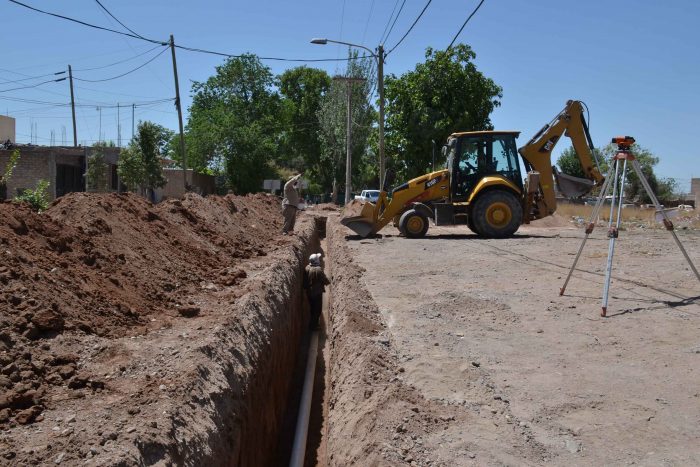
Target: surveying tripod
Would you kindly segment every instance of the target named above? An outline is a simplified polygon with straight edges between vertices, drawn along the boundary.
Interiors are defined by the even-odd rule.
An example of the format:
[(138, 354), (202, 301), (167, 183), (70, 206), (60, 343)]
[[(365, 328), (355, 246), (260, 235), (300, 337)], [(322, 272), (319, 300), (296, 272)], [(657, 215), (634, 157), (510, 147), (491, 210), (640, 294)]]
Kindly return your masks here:
[(618, 239), (628, 160), (631, 165), (656, 209), (656, 213), (661, 213), (664, 226), (671, 234), (696, 277), (700, 282), (700, 275), (676, 234), (673, 224), (660, 204), (642, 171), (639, 163), (630, 151), (630, 147), (636, 141), (632, 136), (614, 137), (611, 142), (618, 145), (618, 149), (613, 159), (585, 231), (585, 236), (577, 252), (574, 262), (560, 291), (560, 295), (563, 295), (583, 250), (585, 244), (593, 230), (610, 187), (613, 187), (608, 225), (608, 233), (609, 243), (604, 286), (601, 309), (601, 316), (605, 317), (607, 312), (609, 291), (615, 242)]

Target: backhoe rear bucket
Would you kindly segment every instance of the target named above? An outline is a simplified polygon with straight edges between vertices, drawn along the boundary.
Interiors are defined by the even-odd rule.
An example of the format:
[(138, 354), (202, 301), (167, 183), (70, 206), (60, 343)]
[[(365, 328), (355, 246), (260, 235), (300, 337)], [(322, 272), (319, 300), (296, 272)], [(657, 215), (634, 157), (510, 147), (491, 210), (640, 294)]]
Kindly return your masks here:
[(339, 222), (351, 229), (359, 235), (364, 238), (370, 235), (374, 229), (374, 215), (375, 205), (371, 202), (355, 200), (351, 200), (346, 206), (343, 212), (343, 216)]
[(569, 198), (577, 198), (587, 194), (591, 191), (594, 185), (593, 181), (583, 178), (574, 177), (560, 172), (554, 167), (552, 167), (555, 180), (560, 192), (565, 196)]

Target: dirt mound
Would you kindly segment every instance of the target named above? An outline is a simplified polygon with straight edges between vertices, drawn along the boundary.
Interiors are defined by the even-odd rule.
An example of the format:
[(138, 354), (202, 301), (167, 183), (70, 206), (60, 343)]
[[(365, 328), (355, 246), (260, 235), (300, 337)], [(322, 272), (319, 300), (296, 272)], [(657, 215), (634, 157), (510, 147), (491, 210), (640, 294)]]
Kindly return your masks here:
[(566, 218), (555, 212), (553, 215), (537, 220), (531, 222), (530, 226), (534, 227), (543, 228), (553, 228), (566, 227), (570, 227), (573, 225)]
[(100, 378), (80, 371), (80, 355), (62, 352), (56, 338), (66, 332), (72, 335), (118, 337), (139, 335), (178, 319), (207, 314), (208, 309), (195, 306), (187, 299), (198, 292), (223, 286), (233, 286), (247, 276), (241, 264), (249, 259), (266, 255), (281, 245), (282, 240), (274, 240), (281, 228), (278, 199), (266, 195), (213, 197), (204, 198), (190, 193), (182, 201), (174, 200), (155, 205), (134, 194), (96, 194), (74, 193), (58, 199), (44, 214), (33, 213), (28, 207), (12, 203), (0, 203), (0, 310), (0, 425), (7, 422), (23, 424), (39, 419), (51, 387), (66, 385), (70, 388), (100, 390), (105, 384)]

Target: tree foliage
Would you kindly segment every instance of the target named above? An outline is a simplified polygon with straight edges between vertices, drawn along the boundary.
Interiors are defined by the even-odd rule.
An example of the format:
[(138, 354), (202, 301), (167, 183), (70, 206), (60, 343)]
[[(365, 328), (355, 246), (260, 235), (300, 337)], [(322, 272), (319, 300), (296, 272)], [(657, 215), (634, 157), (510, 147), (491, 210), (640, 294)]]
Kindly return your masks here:
[(216, 67), (216, 74), (204, 82), (194, 82), (192, 88), (194, 94), (187, 128), (188, 166), (200, 171), (217, 167), (226, 178), (228, 186), (240, 194), (260, 190), (264, 179), (273, 173), (272, 164), (277, 155), (279, 141), (277, 137), (281, 105), (279, 96), (273, 88), (274, 78), (269, 68), (262, 64), (256, 56), (248, 54), (241, 57), (226, 60), (223, 65)]
[(318, 113), (323, 99), (331, 85), (331, 78), (325, 71), (302, 66), (287, 70), (279, 77), (279, 87), (283, 102), (283, 113), (285, 117), (285, 126), (281, 134), (281, 152), (279, 156), (278, 163), (298, 171), (305, 170), (307, 174), (317, 179), (321, 172), (320, 162), (321, 158), (320, 127)]
[(119, 177), (129, 190), (134, 190), (139, 187), (150, 190), (154, 190), (165, 185), (167, 181), (163, 174), (161, 158), (172, 132), (164, 127), (148, 121), (138, 123), (137, 133), (126, 148), (121, 151), (118, 169)]
[(375, 82), (371, 72), (372, 66), (372, 59), (359, 59), (357, 51), (349, 51), (348, 65), (343, 77), (356, 78), (363, 78), (365, 82), (350, 82), (339, 79), (333, 81), (328, 91), (324, 96), (317, 115), (320, 122), (320, 139), (322, 151), (319, 163), (319, 181), (322, 186), (332, 188), (340, 184), (344, 184), (346, 168), (347, 122), (347, 95), (349, 87), (351, 102), (352, 133), (351, 140), (352, 168), (352, 182), (355, 187), (371, 185), (376, 188), (378, 181), (377, 172), (367, 171), (368, 162), (376, 167), (377, 159), (369, 149), (370, 136), (373, 130), (372, 124), (376, 119), (376, 113), (372, 107), (369, 98)]
[[(631, 152), (639, 163), (640, 167), (652, 190), (660, 201), (664, 203), (677, 197), (676, 192), (678, 188), (676, 181), (672, 179), (659, 179), (654, 172), (654, 168), (658, 163), (660, 158), (647, 149), (635, 144), (630, 147)], [(641, 203), (650, 203), (651, 200), (638, 177), (630, 164), (628, 164), (627, 177), (625, 183), (625, 198), (630, 201)], [(556, 163), (564, 173), (578, 177), (585, 177), (579, 161), (573, 146), (564, 150)], [(594, 151), (598, 156), (601, 172), (604, 176), (608, 171), (610, 162), (617, 151), (617, 145), (609, 144), (601, 149), (595, 148)]]
[(414, 70), (397, 77), (392, 75), (387, 78), (385, 83), (388, 115), (386, 133), (387, 153), (397, 174), (403, 179), (412, 178), (426, 172), (432, 161), (432, 140), (443, 143), (451, 133), (458, 131), (492, 130), (490, 115), (500, 104), (502, 89), (478, 70), (473, 62), (476, 55), (468, 45), (460, 44), (445, 51), (439, 51), (428, 48), (425, 55), (426, 61), (417, 65)]
[(36, 188), (33, 190), (29, 189), (25, 190), (19, 195), (14, 198), (15, 201), (28, 203), (34, 211), (41, 212), (45, 211), (48, 207), (49, 204), (48, 189), (50, 185), (49, 181), (43, 179), (38, 181)]
[(104, 155), (104, 146), (96, 144), (88, 157), (86, 176), (87, 180), (88, 189), (95, 191), (104, 191), (107, 186), (107, 166)]

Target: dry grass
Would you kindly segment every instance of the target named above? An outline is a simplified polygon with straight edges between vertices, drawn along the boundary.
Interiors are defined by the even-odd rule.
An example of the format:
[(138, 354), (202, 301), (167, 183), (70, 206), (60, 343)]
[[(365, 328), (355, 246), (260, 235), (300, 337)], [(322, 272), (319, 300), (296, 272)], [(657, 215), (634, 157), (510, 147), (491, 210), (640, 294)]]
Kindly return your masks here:
[[(622, 224), (641, 224), (646, 227), (651, 228), (663, 228), (662, 223), (655, 221), (655, 209), (641, 209), (637, 207), (626, 207), (622, 209)], [(593, 211), (593, 206), (561, 203), (557, 207), (557, 213), (566, 218), (578, 217), (588, 221)], [(671, 215), (673, 223), (678, 227), (687, 227), (695, 229), (700, 229), (700, 216), (694, 211), (688, 212), (678, 212), (677, 216)], [(610, 205), (607, 204), (602, 207), (598, 222), (608, 222), (610, 214)]]

